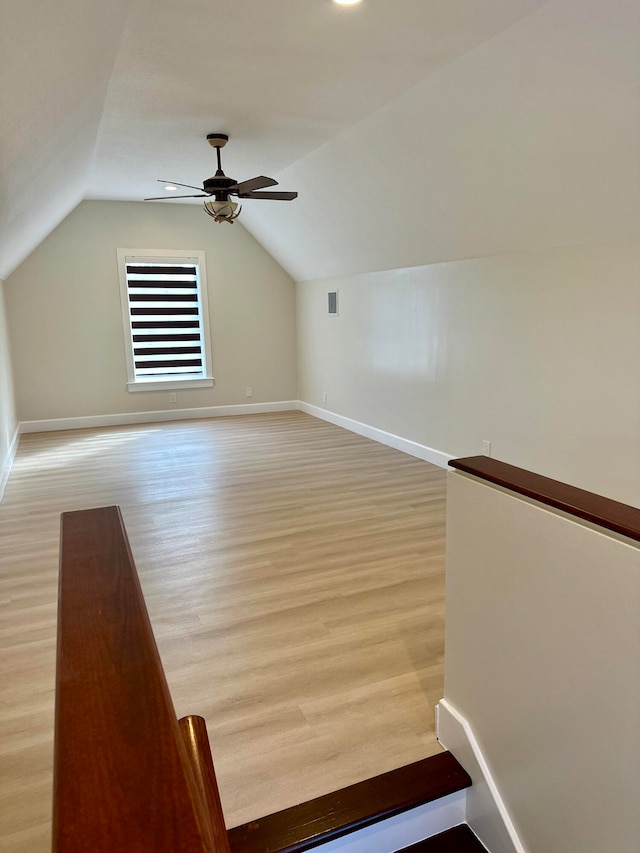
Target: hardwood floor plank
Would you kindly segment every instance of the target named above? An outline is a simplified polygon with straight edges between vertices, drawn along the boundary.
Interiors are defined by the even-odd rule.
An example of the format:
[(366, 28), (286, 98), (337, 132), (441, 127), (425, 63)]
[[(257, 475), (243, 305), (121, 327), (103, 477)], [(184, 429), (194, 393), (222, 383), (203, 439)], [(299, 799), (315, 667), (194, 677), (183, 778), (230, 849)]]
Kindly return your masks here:
[(278, 414), (23, 436), (0, 510), (0, 732), (0, 848), (7, 853), (38, 853), (49, 849), (59, 521), (60, 512), (116, 504), (121, 508), (177, 715), (200, 714), (206, 718), (227, 824), (231, 827), (440, 752), (433, 731), (433, 706), (443, 693), (445, 471), (301, 413)]

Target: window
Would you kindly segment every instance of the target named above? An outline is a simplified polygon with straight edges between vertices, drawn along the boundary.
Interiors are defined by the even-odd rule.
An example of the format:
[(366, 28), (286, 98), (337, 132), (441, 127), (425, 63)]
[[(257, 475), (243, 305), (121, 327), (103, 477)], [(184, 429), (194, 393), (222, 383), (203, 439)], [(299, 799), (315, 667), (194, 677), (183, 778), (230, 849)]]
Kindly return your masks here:
[(119, 249), (118, 256), (129, 391), (140, 391), (213, 386), (210, 368), (210, 346), (208, 320), (206, 274), (204, 252), (190, 252)]

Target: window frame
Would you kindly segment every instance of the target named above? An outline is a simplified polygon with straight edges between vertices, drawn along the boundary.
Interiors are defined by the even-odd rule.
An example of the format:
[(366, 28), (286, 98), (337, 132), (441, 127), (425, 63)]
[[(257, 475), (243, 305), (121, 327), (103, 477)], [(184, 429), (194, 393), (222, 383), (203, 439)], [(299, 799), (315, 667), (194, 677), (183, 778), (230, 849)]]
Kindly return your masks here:
[[(127, 375), (127, 391), (132, 392), (190, 389), (212, 387), (214, 383), (211, 367), (211, 344), (207, 286), (206, 259), (204, 250), (132, 249), (117, 249), (117, 254), (123, 329)], [(133, 335), (130, 308), (126, 266), (133, 261), (137, 263), (162, 264), (191, 264), (197, 266), (197, 283), (199, 318), (202, 332), (202, 375), (178, 377), (168, 376), (158, 379), (136, 378)]]

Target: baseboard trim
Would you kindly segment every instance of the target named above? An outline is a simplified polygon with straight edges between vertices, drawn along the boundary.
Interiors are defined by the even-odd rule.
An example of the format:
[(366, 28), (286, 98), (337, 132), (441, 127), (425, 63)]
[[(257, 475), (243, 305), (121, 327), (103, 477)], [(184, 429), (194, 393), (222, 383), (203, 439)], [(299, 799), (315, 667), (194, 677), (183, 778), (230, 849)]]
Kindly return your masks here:
[(298, 405), (300, 410), (308, 414), (332, 423), (343, 428), (376, 441), (443, 468), (447, 468), (450, 461), (457, 457), (369, 425), (310, 404), (299, 400)]
[(20, 431), (20, 425), (17, 425), (5, 456), (0, 467), (0, 502), (3, 498), (5, 489), (14, 461), (19, 441)]
[[(212, 418), (228, 416), (300, 410), (308, 414), (426, 461), (445, 469), (450, 461), (456, 457), (372, 426), (301, 401), (291, 400), (265, 403), (243, 404), (221, 406), (110, 414), (22, 421), (16, 434), (71, 430), (113, 426)], [(0, 478), (0, 500), (4, 481)]]
[(473, 784), (467, 793), (467, 823), (491, 853), (528, 853), (519, 837), (503, 801), (484, 755), (469, 723), (457, 709), (446, 699), (442, 699), (436, 707), (436, 734), (442, 746), (453, 754), (471, 776)]
[(28, 433), (69, 430), (111, 426), (212, 418), (238, 415), (292, 411), (298, 410), (298, 401), (275, 401), (277, 402), (232, 405), (171, 410), (136, 412), (38, 420), (23, 421), (20, 425), (20, 433)]

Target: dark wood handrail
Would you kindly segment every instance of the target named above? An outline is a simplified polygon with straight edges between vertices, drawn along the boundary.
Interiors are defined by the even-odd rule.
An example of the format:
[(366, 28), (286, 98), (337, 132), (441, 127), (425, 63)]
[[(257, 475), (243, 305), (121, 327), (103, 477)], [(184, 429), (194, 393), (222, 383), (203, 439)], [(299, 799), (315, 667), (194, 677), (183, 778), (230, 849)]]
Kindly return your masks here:
[(598, 495), (555, 480), (485, 456), (477, 456), (452, 460), (449, 464), (451, 467), (531, 498), (612, 531), (622, 534), (640, 542), (640, 509)]
[(209, 809), (217, 793), (204, 722), (178, 724), (118, 506), (64, 513), (62, 519), (59, 595), (54, 770), (53, 853), (144, 851), (155, 853), (227, 853), (228, 847), (221, 808)]
[(184, 741), (194, 777), (209, 819), (211, 837), (217, 853), (230, 853), (229, 837), (226, 828), (210, 747), (205, 720), (201, 716), (190, 715), (179, 720), (179, 726)]

